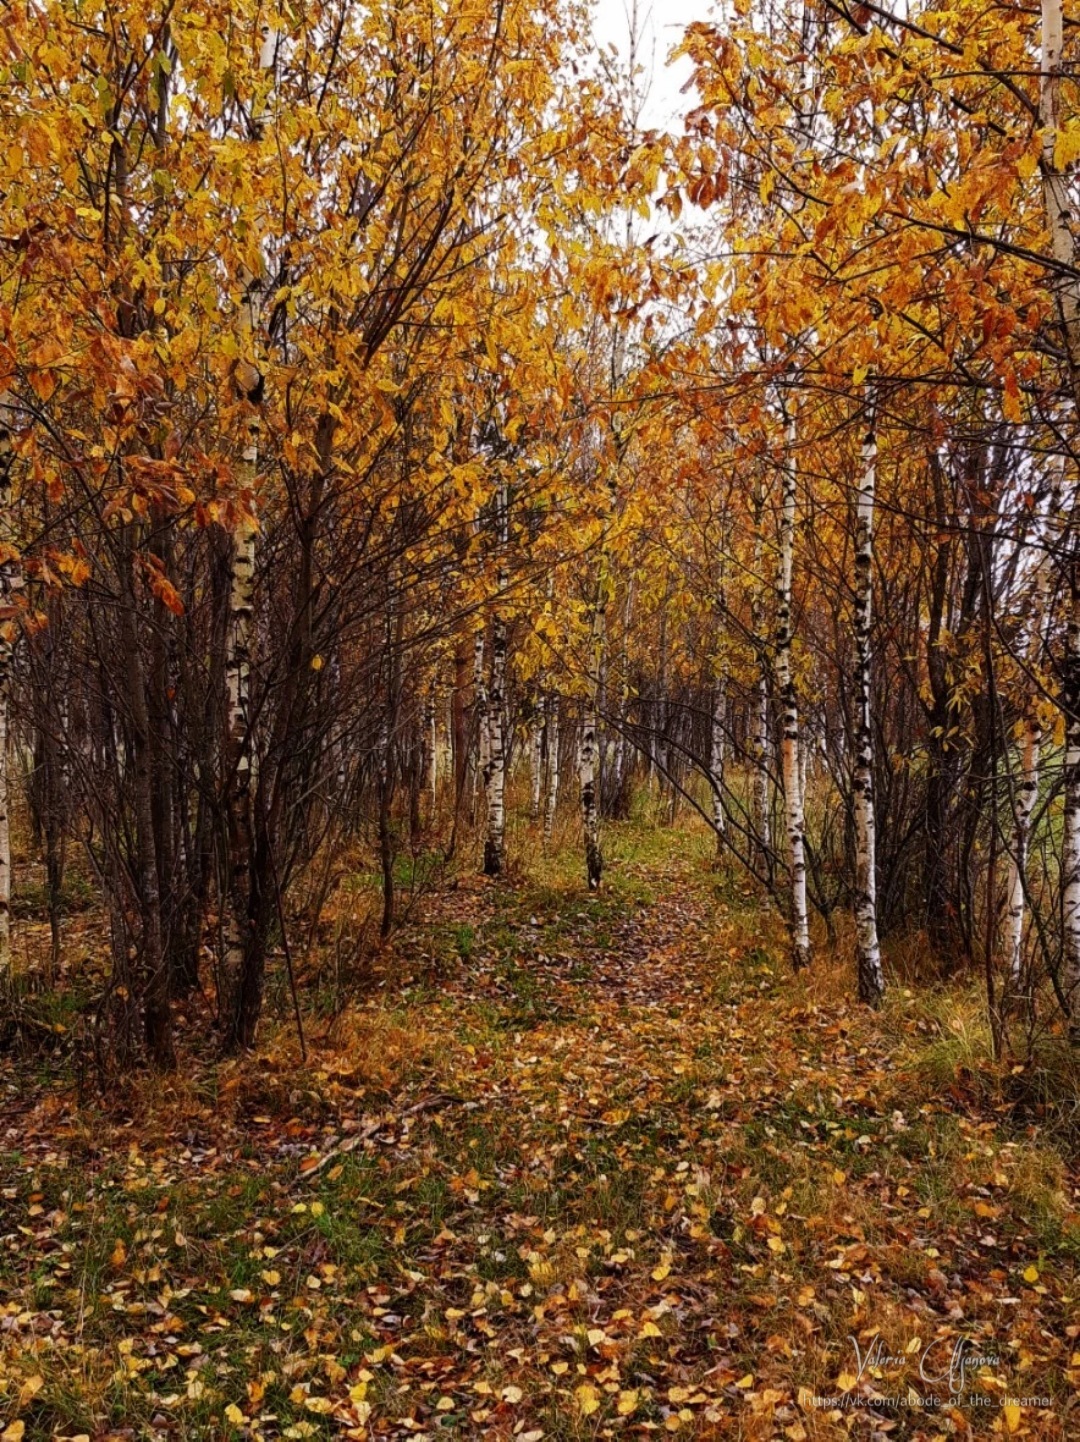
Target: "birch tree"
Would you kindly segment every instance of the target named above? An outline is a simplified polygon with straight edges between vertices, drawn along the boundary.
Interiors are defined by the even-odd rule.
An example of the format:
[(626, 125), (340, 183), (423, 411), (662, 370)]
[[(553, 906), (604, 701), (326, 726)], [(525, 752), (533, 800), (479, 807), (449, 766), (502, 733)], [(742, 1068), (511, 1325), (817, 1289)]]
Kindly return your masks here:
[(882, 1002), (885, 987), (877, 928), (876, 885), (876, 847), (873, 773), (872, 657), (871, 638), (873, 577), (873, 536), (877, 450), (874, 409), (872, 401), (862, 446), (856, 500), (856, 532), (854, 562), (854, 621), (856, 702), (854, 776), (856, 868), (855, 885), (856, 952), (859, 1000), (876, 1007)]
[(811, 956), (807, 908), (804, 814), (800, 760), (799, 714), (792, 664), (792, 582), (797, 493), (796, 430), (794, 414), (782, 398), (784, 409), (784, 452), (782, 468), (783, 487), (780, 538), (780, 560), (777, 594), (776, 674), (781, 710), (781, 757), (791, 890), (791, 940), (793, 964), (797, 970), (808, 964)]
[(762, 641), (764, 621), (761, 597), (764, 568), (764, 490), (759, 480), (755, 487), (753, 501), (754, 524), (752, 594), (750, 624), (758, 656), (758, 672), (752, 730), (752, 819), (755, 836), (765, 872), (772, 877), (772, 848), (769, 773), (770, 734), (769, 699), (769, 682), (766, 647)]
[(14, 452), (13, 435), (17, 414), (10, 392), (5, 391), (0, 397), (0, 980), (9, 973), (11, 966), (11, 900), (12, 866), (9, 813), (10, 780), (9, 771), (9, 712), (12, 665), (17, 623), (13, 594), (17, 580), (14, 558), (15, 551), (12, 520)]
[(587, 882), (590, 890), (598, 890), (602, 881), (603, 859), (600, 838), (597, 774), (598, 754), (598, 708), (606, 630), (607, 582), (606, 565), (602, 560), (592, 610), (589, 649), (589, 670), (583, 715), (579, 755), (579, 783)]
[(547, 772), (544, 805), (543, 832), (545, 848), (550, 848), (552, 840), (560, 786), (560, 699), (557, 692), (549, 692), (546, 705), (546, 744)]
[(485, 772), (487, 811), (487, 826), (484, 850), (484, 873), (492, 878), (501, 875), (505, 864), (506, 704), (507, 628), (503, 610), (507, 579), (507, 552), (509, 541), (508, 489), (505, 475), (500, 472), (495, 495), (496, 599), (492, 621), (492, 647), (490, 685), (485, 708), (488, 751)]

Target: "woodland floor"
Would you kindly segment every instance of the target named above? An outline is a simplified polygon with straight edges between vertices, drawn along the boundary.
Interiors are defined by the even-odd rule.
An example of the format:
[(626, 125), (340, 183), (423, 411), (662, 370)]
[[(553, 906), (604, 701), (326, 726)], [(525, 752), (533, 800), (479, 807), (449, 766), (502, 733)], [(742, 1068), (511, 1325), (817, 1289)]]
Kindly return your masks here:
[[(379, 959), (359, 1002), (331, 1021), (309, 1016), (306, 1068), (283, 1016), (257, 1057), (233, 1066), (193, 1065), (178, 1083), (146, 1080), (104, 1102), (78, 1098), (60, 1063), (7, 1058), (0, 1073), (0, 1436), (10, 1439), (300, 1437), (575, 1439), (615, 1437), (789, 1438), (985, 1436), (1080, 1437), (1080, 1183), (1049, 1123), (985, 1079), (975, 1007), (961, 995), (895, 992), (879, 1017), (850, 1004), (848, 968), (826, 961), (792, 981), (778, 920), (710, 866), (704, 835), (623, 826), (608, 830), (609, 883), (597, 898), (583, 894), (573, 855), (529, 865), (529, 878), (497, 888), (465, 876), (434, 893)], [(951, 1406), (949, 1381), (922, 1381), (918, 1360), (940, 1375), (960, 1348), (993, 1356)], [(852, 1333), (866, 1355), (877, 1332), (893, 1361), (859, 1377)]]

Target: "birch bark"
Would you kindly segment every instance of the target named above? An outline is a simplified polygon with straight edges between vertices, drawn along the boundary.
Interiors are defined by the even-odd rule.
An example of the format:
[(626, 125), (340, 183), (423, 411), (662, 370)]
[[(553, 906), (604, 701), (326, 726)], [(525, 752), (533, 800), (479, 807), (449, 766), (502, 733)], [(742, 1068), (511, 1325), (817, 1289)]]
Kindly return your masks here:
[(256, 523), (254, 497), (259, 461), (263, 380), (255, 359), (255, 334), (259, 287), (257, 277), (245, 271), (238, 320), (239, 361), (235, 380), (249, 408), (246, 439), (239, 474), (240, 489), (250, 510), (250, 518), (239, 522), (233, 534), (225, 675), (228, 707), (227, 755), (228, 761), (228, 846), (227, 891), (223, 906), (224, 978), (227, 999), (224, 1010), (226, 1050), (250, 1044), (241, 1012), (245, 1007), (243, 982), (250, 928), (252, 764), (253, 742), (250, 724), (250, 680)]
[[(1080, 284), (1075, 277), (1076, 249), (1073, 234), (1073, 218), (1067, 178), (1056, 163), (1056, 147), (1061, 127), (1060, 106), (1064, 21), (1062, 0), (1042, 0), (1039, 111), (1042, 133), (1041, 173), (1044, 205), (1055, 268), (1051, 282), (1076, 411), (1080, 414)], [(1073, 509), (1067, 562), (1069, 607), (1063, 668), (1062, 701), (1065, 723), (1065, 829), (1063, 849), (1063, 990), (1069, 1010), (1069, 1035), (1080, 1046), (1080, 561)]]
[(802, 785), (799, 762), (799, 716), (792, 664), (792, 584), (797, 491), (797, 472), (795, 458), (796, 433), (794, 415), (785, 415), (785, 445), (781, 529), (781, 554), (777, 593), (778, 609), (776, 654), (777, 680), (782, 711), (781, 756), (791, 889), (791, 940), (793, 965), (798, 970), (811, 960), (806, 891), (805, 834)]
[[(1025, 913), (1025, 880), (1030, 843), (1031, 823), (1038, 796), (1042, 739), (1042, 730), (1035, 697), (1029, 695), (1024, 713), (1019, 778), (1014, 801), (1014, 827), (1009, 886), (1008, 931), (1008, 990), (1013, 999), (1018, 995), (1022, 974), (1022, 954)], [(1032, 627), (1027, 650), (1028, 667), (1034, 669), (1039, 665), (1052, 576), (1050, 549), (1061, 505), (1063, 468), (1052, 484), (1047, 514), (1039, 538), (1046, 548), (1039, 559), (1034, 584)]]
[(543, 831), (545, 848), (549, 848), (551, 844), (560, 786), (560, 769), (559, 698), (556, 693), (550, 693), (547, 699), (547, 784), (544, 805), (544, 816)]
[(763, 625), (761, 596), (764, 556), (764, 495), (760, 482), (755, 488), (753, 503), (754, 514), (753, 589), (751, 604), (751, 627), (755, 645), (759, 648), (760, 666), (755, 693), (751, 747), (753, 771), (752, 780), (752, 822), (763, 865), (770, 876), (772, 872), (771, 842), (771, 823), (769, 799), (769, 705), (768, 680), (764, 645), (760, 642)]
[(490, 690), (487, 700), (488, 757), (486, 770), (487, 828), (484, 852), (484, 873), (493, 877), (501, 876), (505, 863), (505, 788), (506, 764), (505, 684), (507, 643), (506, 624), (501, 607), (501, 598), (507, 588), (506, 553), (508, 545), (508, 495), (505, 478), (500, 478), (496, 492), (496, 544), (498, 557), (497, 586), (498, 598), (492, 624), (492, 648)]
[(856, 880), (855, 899), (856, 945), (859, 999), (872, 1006), (880, 1005), (885, 989), (877, 927), (876, 904), (876, 856), (873, 781), (873, 740), (871, 726), (871, 639), (873, 535), (877, 450), (872, 411), (868, 431), (863, 444), (857, 497), (855, 558), (855, 634), (857, 707), (855, 761), (853, 782), (856, 838)]
[(10, 846), (9, 805), (9, 700), (15, 633), (15, 620), (12, 593), (17, 583), (15, 564), (10, 558), (13, 539), (12, 512), (12, 483), (14, 456), (12, 436), (15, 414), (10, 395), (6, 392), (0, 395), (0, 977), (7, 975), (11, 968), (11, 896), (12, 862)]
[(597, 718), (606, 622), (606, 568), (602, 562), (592, 618), (590, 678), (583, 717), (582, 735), (579, 756), (579, 779), (587, 881), (590, 890), (597, 890), (601, 884), (603, 863), (599, 832), (599, 812), (597, 790), (598, 723)]
[(540, 817), (543, 782), (543, 746), (545, 723), (545, 702), (542, 694), (537, 703), (535, 714), (532, 719), (530, 735), (530, 782), (531, 786), (530, 805), (530, 816), (535, 823)]

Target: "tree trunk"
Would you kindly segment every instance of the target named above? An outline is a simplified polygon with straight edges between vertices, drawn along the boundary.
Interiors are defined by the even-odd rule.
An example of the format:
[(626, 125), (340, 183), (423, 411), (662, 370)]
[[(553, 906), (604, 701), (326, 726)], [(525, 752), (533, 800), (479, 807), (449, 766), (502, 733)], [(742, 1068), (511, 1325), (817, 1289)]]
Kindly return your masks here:
[(727, 678), (726, 667), (717, 680), (714, 688), (711, 721), (710, 774), (713, 797), (713, 823), (716, 839), (717, 858), (721, 858), (724, 854), (726, 839), (726, 812), (724, 802), (724, 775), (727, 710)]
[(543, 776), (543, 742), (545, 723), (544, 699), (542, 694), (538, 701), (531, 724), (530, 739), (530, 781), (531, 785), (530, 806), (530, 817), (535, 823), (540, 816)]
[[(14, 644), (17, 632), (12, 596), (15, 582), (13, 562), (0, 558), (0, 979), (11, 970), (11, 883), (12, 871), (9, 817), (9, 701)], [(12, 476), (15, 461), (10, 427), (14, 424), (14, 413), (7, 392), (0, 396), (0, 544), (12, 545)]]
[(597, 786), (598, 728), (597, 710), (605, 634), (606, 590), (606, 571), (602, 564), (593, 613), (591, 654), (591, 673), (588, 679), (588, 691), (584, 713), (579, 759), (579, 779), (587, 881), (590, 890), (597, 890), (601, 884), (603, 865), (599, 831), (599, 814)]
[(497, 565), (497, 599), (492, 624), (492, 648), (490, 686), (487, 709), (489, 750), (486, 773), (487, 825), (484, 853), (484, 873), (492, 877), (500, 877), (505, 865), (505, 793), (506, 771), (506, 695), (507, 626), (501, 607), (501, 599), (507, 585), (506, 556), (509, 536), (508, 495), (506, 481), (500, 477), (495, 494), (495, 513)]
[(859, 1000), (872, 1006), (879, 1006), (884, 996), (884, 981), (877, 928), (875, 822), (873, 784), (873, 741), (871, 725), (871, 647), (873, 531), (877, 451), (872, 410), (862, 450), (861, 473), (857, 497), (857, 522), (855, 556), (855, 633), (857, 708), (855, 763), (853, 783), (856, 833), (856, 874), (855, 897), (856, 941)]
[(556, 693), (550, 693), (547, 699), (546, 715), (547, 784), (544, 803), (544, 816), (543, 831), (545, 848), (550, 848), (558, 799), (560, 782), (560, 767), (559, 698)]
[(135, 620), (137, 603), (134, 585), (135, 547), (129, 536), (124, 548), (124, 592), (121, 602), (121, 624), (126, 667), (127, 703), (131, 729), (135, 846), (135, 869), (140, 917), (140, 985), (147, 1052), (153, 1065), (167, 1071), (176, 1066), (169, 999), (169, 980), (163, 944), (158, 867), (153, 808), (153, 759), (150, 717), (145, 676)]
[(1063, 673), (1063, 708), (1065, 716), (1065, 752), (1064, 771), (1065, 805), (1063, 851), (1063, 965), (1062, 988), (1069, 1010), (1069, 1036), (1074, 1043), (1080, 1045), (1080, 557), (1077, 553), (1077, 541), (1073, 540), (1069, 568), (1069, 605)]
[(781, 533), (781, 559), (777, 595), (778, 605), (776, 657), (777, 677), (782, 713), (781, 757), (791, 882), (791, 940), (793, 965), (798, 970), (810, 961), (810, 944), (807, 909), (803, 798), (799, 764), (799, 717), (791, 657), (792, 635), (792, 585), (797, 476), (795, 460), (795, 418), (785, 418), (785, 448)]
[(753, 771), (752, 780), (752, 823), (764, 870), (771, 880), (773, 870), (769, 786), (769, 692), (765, 648), (761, 640), (763, 623), (761, 601), (763, 566), (763, 545), (764, 497), (760, 485), (754, 489), (754, 539), (751, 614), (751, 631), (759, 652), (759, 673), (755, 693), (751, 750)]

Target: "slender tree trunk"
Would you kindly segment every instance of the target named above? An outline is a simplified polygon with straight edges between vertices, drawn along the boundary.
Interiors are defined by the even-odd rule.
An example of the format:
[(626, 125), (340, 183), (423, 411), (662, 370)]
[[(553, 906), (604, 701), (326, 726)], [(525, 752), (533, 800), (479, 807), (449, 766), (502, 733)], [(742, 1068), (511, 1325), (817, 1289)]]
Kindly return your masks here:
[(1062, 0), (1042, 0), (1039, 116), (1042, 129), (1041, 173), (1044, 205), (1053, 258), (1057, 264), (1052, 274), (1051, 284), (1076, 408), (1080, 411), (1080, 283), (1075, 276), (1076, 250), (1073, 234), (1074, 221), (1067, 177), (1057, 165), (1057, 142), (1061, 128), (1060, 97), (1063, 68), (1063, 38), (1064, 24)]
[(803, 799), (799, 763), (799, 718), (791, 655), (792, 639), (792, 585), (797, 483), (794, 417), (785, 419), (785, 447), (781, 532), (781, 560), (777, 595), (778, 607), (776, 665), (782, 713), (781, 757), (791, 880), (791, 936), (793, 965), (798, 970), (810, 961), (810, 942), (807, 910)]
[(713, 798), (713, 823), (716, 839), (717, 858), (723, 857), (726, 841), (726, 812), (724, 802), (724, 777), (727, 713), (727, 674), (725, 666), (714, 685), (711, 720), (710, 770)]
[[(1016, 1000), (1022, 980), (1022, 952), (1025, 915), (1025, 878), (1030, 845), (1031, 822), (1038, 797), (1042, 740), (1042, 729), (1037, 709), (1037, 697), (1029, 694), (1024, 714), (1019, 779), (1014, 799), (1014, 831), (1009, 883), (1007, 1000)], [(1060, 532), (1061, 498), (1064, 465), (1057, 468), (1050, 490), (1049, 503), (1040, 538), (1048, 549), (1040, 556), (1035, 582), (1032, 627), (1027, 652), (1028, 666), (1038, 669), (1043, 641), (1043, 631), (1049, 606), (1052, 575), (1051, 548), (1055, 534)]]
[[(15, 575), (12, 562), (4, 558), (0, 563), (0, 979), (11, 970), (11, 894), (12, 862), (10, 846), (9, 803), (9, 703), (12, 663), (17, 624), (12, 599)], [(14, 455), (11, 430), (15, 417), (6, 391), (0, 398), (0, 544), (12, 545), (12, 482)]]
[(530, 808), (530, 817), (535, 823), (540, 816), (543, 781), (543, 743), (545, 723), (545, 708), (543, 694), (537, 702), (536, 710), (531, 722), (530, 739), (530, 781), (531, 785)]
[(502, 597), (507, 585), (506, 558), (509, 536), (508, 493), (505, 478), (500, 477), (496, 488), (495, 509), (498, 596), (492, 622), (492, 649), (490, 683), (487, 711), (488, 726), (487, 805), (487, 830), (484, 852), (484, 873), (492, 877), (500, 877), (505, 865), (505, 808), (506, 756), (506, 695), (507, 626), (502, 610)]
[(435, 819), (438, 793), (439, 767), (438, 758), (438, 732), (437, 721), (438, 711), (435, 685), (433, 681), (428, 693), (425, 730), (426, 736), (426, 749), (427, 779), (432, 821)]
[(492, 626), (491, 681), (487, 711), (488, 755), (486, 770), (487, 828), (484, 851), (484, 873), (492, 878), (501, 875), (505, 862), (505, 777), (506, 773), (504, 712), (506, 649), (506, 623), (496, 614)]
[(135, 546), (130, 536), (124, 545), (124, 593), (122, 597), (121, 632), (125, 654), (128, 711), (130, 716), (135, 838), (135, 869), (140, 917), (140, 985), (143, 1007), (144, 1032), (149, 1059), (157, 1067), (170, 1071), (176, 1065), (169, 1000), (169, 977), (163, 942), (158, 863), (156, 852), (153, 807), (153, 755), (146, 678), (139, 646), (135, 617), (137, 604), (134, 582)]
[(1008, 930), (1008, 969), (1010, 992), (1015, 996), (1020, 985), (1022, 970), (1022, 949), (1025, 909), (1024, 882), (1029, 848), (1031, 820), (1038, 794), (1041, 730), (1036, 716), (1029, 714), (1024, 724), (1020, 779), (1017, 789), (1012, 859), (1010, 868)]
[[(481, 625), (474, 638), (474, 656), (473, 679), (477, 761), (473, 776), (473, 789), (474, 807), (479, 784), (483, 784), (486, 798), (489, 777), (490, 751), (490, 734), (488, 696), (484, 675), (484, 654), (485, 648), (484, 629)], [(470, 822), (475, 818), (470, 813)]]
[(768, 876), (772, 876), (772, 848), (769, 785), (769, 693), (765, 647), (761, 640), (763, 622), (761, 602), (764, 538), (763, 534), (764, 498), (760, 484), (754, 490), (754, 539), (751, 614), (751, 628), (755, 642), (759, 647), (759, 673), (755, 690), (755, 704), (751, 745), (753, 771), (752, 780), (752, 823), (763, 866)]
[[(226, 895), (223, 899), (223, 927), (224, 1045), (229, 1051), (252, 1043), (244, 1040), (242, 1019), (245, 961), (251, 940), (251, 872), (253, 845), (252, 806), (252, 763), (253, 741), (250, 725), (250, 663), (253, 614), (253, 582), (255, 562), (255, 523), (240, 522), (233, 536), (226, 667), (228, 726), (226, 750), (228, 785), (227, 803), (228, 833)], [(243, 455), (242, 481), (249, 494), (253, 491), (258, 464), (259, 420), (257, 412), (250, 417), (248, 438)]]
[[(1062, 0), (1041, 0), (1042, 29), (1040, 67), (1040, 119), (1042, 130), (1042, 179), (1045, 213), (1056, 267), (1051, 282), (1076, 411), (1080, 413), (1080, 283), (1075, 276), (1076, 252), (1068, 178), (1057, 166), (1056, 151), (1061, 126), (1060, 109), (1064, 20)], [(1063, 989), (1069, 1009), (1069, 1033), (1074, 1044), (1080, 1045), (1080, 561), (1075, 534), (1069, 535), (1069, 610), (1063, 671), (1063, 708), (1065, 715), (1065, 824), (1063, 866)], [(1070, 530), (1075, 531), (1075, 513)]]
[(560, 743), (559, 722), (560, 703), (557, 693), (550, 693), (547, 699), (546, 714), (547, 785), (545, 794), (543, 831), (545, 848), (550, 848), (558, 800), (560, 781)]
[(603, 861), (600, 840), (597, 783), (598, 733), (598, 701), (605, 633), (606, 593), (606, 572), (602, 564), (593, 613), (591, 648), (591, 671), (584, 713), (579, 758), (579, 779), (587, 881), (590, 891), (599, 889), (602, 877)]
[(1063, 708), (1065, 716), (1065, 754), (1064, 771), (1065, 805), (1063, 851), (1063, 990), (1069, 1009), (1069, 1034), (1074, 1044), (1080, 1044), (1080, 555), (1074, 538), (1069, 565), (1069, 606), (1063, 674)]
[(855, 905), (858, 990), (860, 1001), (878, 1007), (884, 995), (884, 979), (877, 931), (875, 818), (873, 784), (873, 741), (871, 725), (871, 643), (873, 531), (877, 451), (872, 411), (863, 447), (857, 501), (855, 565), (855, 633), (857, 708), (854, 784), (856, 839), (856, 870)]

